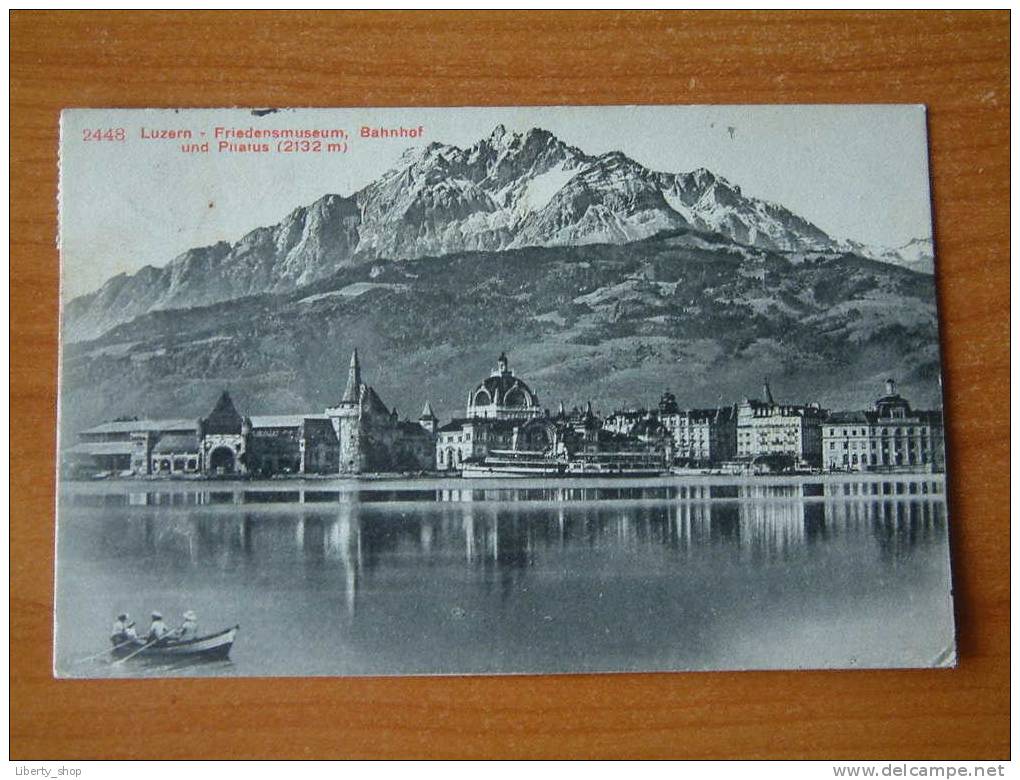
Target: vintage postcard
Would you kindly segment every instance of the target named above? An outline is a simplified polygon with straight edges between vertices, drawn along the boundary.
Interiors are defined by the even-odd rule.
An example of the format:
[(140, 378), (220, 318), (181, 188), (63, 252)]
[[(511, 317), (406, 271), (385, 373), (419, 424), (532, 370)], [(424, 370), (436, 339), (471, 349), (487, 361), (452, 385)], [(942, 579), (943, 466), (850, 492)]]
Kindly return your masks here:
[(954, 666), (956, 657), (946, 501), (946, 460), (924, 107), (884, 106), (713, 106), (282, 110), (66, 110), (62, 116), (60, 158), (61, 343), (54, 670), (61, 677), (473, 674)]

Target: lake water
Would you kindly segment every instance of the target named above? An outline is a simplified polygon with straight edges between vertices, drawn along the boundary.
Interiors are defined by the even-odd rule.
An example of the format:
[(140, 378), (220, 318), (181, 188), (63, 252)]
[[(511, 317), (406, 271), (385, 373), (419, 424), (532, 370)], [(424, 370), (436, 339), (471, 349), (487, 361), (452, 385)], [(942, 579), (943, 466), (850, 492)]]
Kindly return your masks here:
[[(956, 662), (943, 477), (911, 477), (770, 479), (670, 478), (635, 480), (482, 480), (63, 483), (59, 499), (55, 666), (59, 676), (90, 677), (157, 675), (364, 675), (917, 666), (948, 665)], [(230, 661), (169, 667), (134, 661), (112, 666), (109, 657), (87, 658), (109, 646), (109, 628), (118, 611), (128, 611), (144, 633), (152, 609), (160, 609), (173, 627), (187, 608), (197, 611), (202, 633), (240, 624)]]

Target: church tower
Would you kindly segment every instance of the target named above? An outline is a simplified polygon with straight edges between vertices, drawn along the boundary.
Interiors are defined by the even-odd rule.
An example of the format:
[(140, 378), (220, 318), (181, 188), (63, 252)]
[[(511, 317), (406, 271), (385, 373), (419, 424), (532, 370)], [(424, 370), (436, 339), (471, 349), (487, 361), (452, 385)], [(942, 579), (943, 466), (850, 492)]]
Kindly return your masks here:
[(429, 401), (426, 400), (421, 414), (418, 421), (424, 430), (434, 437), (436, 433), (438, 421), (434, 414)]

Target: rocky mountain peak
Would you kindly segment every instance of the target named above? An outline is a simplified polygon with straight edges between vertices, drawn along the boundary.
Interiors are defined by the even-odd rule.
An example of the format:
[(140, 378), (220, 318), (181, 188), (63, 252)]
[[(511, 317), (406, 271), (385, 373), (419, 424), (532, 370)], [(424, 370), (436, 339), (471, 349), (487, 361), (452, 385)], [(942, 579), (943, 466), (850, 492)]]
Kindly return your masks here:
[[(224, 242), (183, 252), (163, 268), (110, 280), (101, 290), (70, 302), (65, 311), (65, 337), (72, 341), (91, 338), (148, 310), (196, 306), (264, 292), (288, 290), (329, 276), (343, 268), (364, 263), (438, 256), (467, 251), (500, 251), (516, 247), (625, 243), (680, 229), (716, 233), (740, 244), (792, 252), (846, 252), (850, 243), (834, 241), (819, 228), (781, 206), (743, 195), (741, 189), (704, 167), (683, 174), (652, 171), (619, 150), (593, 156), (566, 143), (546, 129), (534, 127), (521, 134), (498, 124), (488, 135), (466, 149), (437, 141), (407, 150), (389, 171), (352, 195), (326, 194), (312, 204), (294, 209), (279, 224), (255, 229), (232, 244)], [(873, 252), (854, 243), (855, 253), (924, 270), (923, 246)]]
[(504, 125), (501, 123), (495, 126), (488, 138), (490, 146), (500, 146), (509, 135)]

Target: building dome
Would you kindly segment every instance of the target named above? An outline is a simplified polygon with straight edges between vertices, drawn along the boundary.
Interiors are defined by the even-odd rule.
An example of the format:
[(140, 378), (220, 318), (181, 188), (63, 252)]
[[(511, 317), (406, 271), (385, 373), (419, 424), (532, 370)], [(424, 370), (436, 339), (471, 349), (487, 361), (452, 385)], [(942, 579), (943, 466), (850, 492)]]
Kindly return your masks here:
[(896, 392), (895, 380), (887, 379), (885, 385), (886, 394), (875, 401), (874, 408), (880, 418), (886, 418), (897, 419), (909, 417), (911, 414), (911, 409), (909, 403), (901, 395)]
[(502, 419), (525, 419), (542, 415), (537, 396), (524, 381), (514, 376), (513, 371), (509, 368), (506, 356), (504, 352), (499, 358), (497, 368), (470, 392), (467, 403), (467, 418), (478, 417)]

